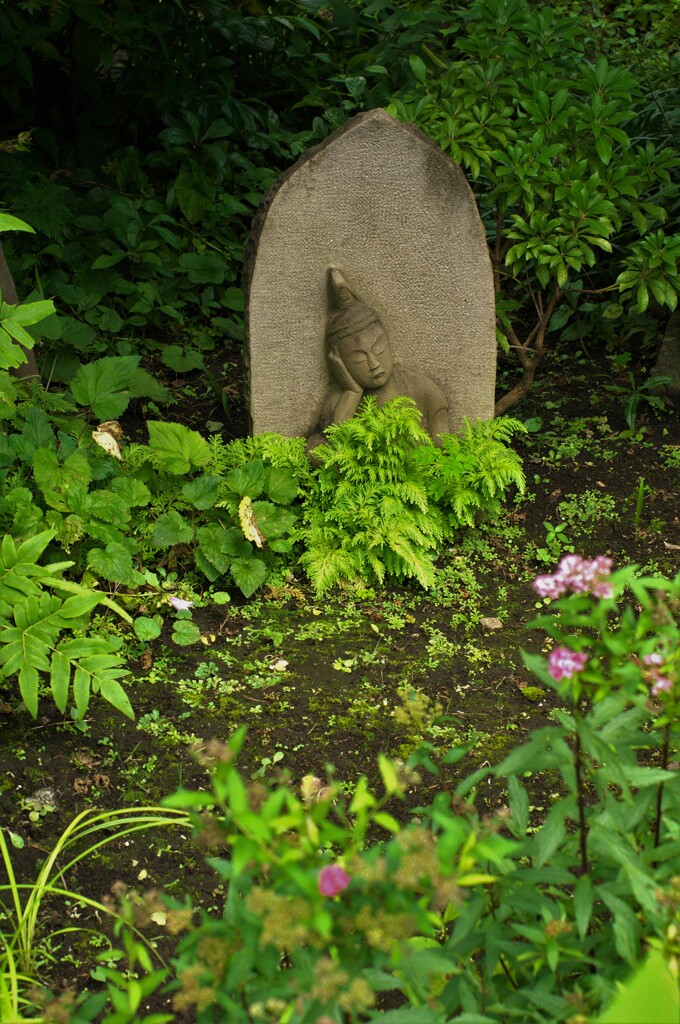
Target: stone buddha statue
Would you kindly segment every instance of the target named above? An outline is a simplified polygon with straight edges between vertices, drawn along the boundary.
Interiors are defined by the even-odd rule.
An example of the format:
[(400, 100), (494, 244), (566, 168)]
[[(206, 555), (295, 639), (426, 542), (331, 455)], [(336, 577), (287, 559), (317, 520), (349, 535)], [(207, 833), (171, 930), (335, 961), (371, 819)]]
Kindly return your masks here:
[(425, 374), (394, 361), (388, 336), (377, 312), (366, 304), (353, 293), (340, 270), (328, 268), (329, 305), (326, 336), (328, 365), (332, 379), (321, 408), (317, 430), (309, 439), (308, 449), (326, 440), (322, 433), (331, 424), (344, 422), (355, 414), (364, 394), (372, 394), (380, 407), (397, 396), (407, 396), (413, 400), (421, 413), (423, 427), (436, 442), (437, 435), (449, 432), (449, 413), (447, 400), (441, 389)]

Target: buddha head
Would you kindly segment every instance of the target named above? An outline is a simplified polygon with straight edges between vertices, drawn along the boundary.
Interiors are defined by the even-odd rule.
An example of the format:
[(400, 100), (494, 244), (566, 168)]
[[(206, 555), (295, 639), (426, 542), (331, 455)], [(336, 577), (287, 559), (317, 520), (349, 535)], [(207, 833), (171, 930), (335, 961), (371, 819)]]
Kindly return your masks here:
[(334, 268), (329, 268), (328, 280), (329, 286), (329, 311), (326, 336), (328, 349), (341, 359), (347, 371), (362, 389), (377, 389), (385, 385), (392, 375), (393, 360), (389, 339), (376, 311), (356, 297), (349, 287), (341, 272)]

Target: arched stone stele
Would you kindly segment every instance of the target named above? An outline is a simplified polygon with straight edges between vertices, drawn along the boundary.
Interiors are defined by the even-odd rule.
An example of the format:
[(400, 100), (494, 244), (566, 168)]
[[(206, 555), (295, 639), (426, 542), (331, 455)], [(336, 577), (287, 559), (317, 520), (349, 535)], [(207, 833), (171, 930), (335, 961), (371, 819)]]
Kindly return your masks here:
[(356, 293), (379, 313), (397, 360), (424, 373), (438, 383), (448, 398), (453, 430), (463, 418), (488, 418), (493, 415), (496, 354), (493, 278), (486, 240), (474, 197), (462, 170), (415, 126), (402, 124), (380, 109), (358, 115), (292, 166), (266, 195), (256, 217), (247, 250), (244, 275), (252, 432), (276, 431), (287, 436), (307, 436), (315, 426), (317, 413), (329, 383), (325, 341), (328, 267), (340, 267)]

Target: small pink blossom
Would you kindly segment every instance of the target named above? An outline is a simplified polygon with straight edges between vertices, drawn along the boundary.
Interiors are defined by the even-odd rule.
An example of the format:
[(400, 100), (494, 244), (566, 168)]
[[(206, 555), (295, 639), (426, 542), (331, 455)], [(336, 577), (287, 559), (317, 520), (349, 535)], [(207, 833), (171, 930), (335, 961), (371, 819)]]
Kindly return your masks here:
[(651, 688), (652, 695), (657, 696), (661, 693), (666, 692), (670, 692), (673, 688), (673, 684), (671, 680), (662, 676), (656, 676), (655, 681)]
[(555, 599), (570, 591), (576, 594), (592, 592), (595, 597), (609, 598), (613, 596), (613, 590), (608, 580), (613, 564), (612, 559), (600, 555), (591, 560), (585, 559), (578, 555), (566, 555), (561, 560), (555, 573), (551, 575), (540, 575), (534, 580), (533, 587), (541, 597)]
[(328, 865), (321, 869), (318, 880), (319, 890), (322, 895), (327, 896), (336, 896), (350, 885), (350, 878), (344, 870), (338, 865)]
[(648, 654), (643, 657), (643, 663), (647, 666), (661, 666), (663, 663), (663, 657), (657, 651), (652, 653)]
[(551, 676), (558, 682), (564, 678), (570, 679), (573, 675), (582, 670), (588, 659), (588, 654), (584, 652), (575, 652), (563, 647), (559, 647), (551, 651), (549, 658), (549, 671)]
[(174, 610), (178, 611), (192, 609), (194, 602), (171, 595), (168, 598), (169, 603)]

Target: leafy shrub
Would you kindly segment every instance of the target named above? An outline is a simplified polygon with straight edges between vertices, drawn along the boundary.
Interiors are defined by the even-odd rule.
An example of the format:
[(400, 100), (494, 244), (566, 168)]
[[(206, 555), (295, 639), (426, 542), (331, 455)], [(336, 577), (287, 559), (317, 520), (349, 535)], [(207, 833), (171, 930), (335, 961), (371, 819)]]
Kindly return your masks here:
[[(17, 546), (11, 536), (5, 534), (0, 549), (0, 679), (9, 680), (16, 676), (22, 699), (33, 718), (37, 718), (39, 689), (44, 675), (48, 676), (52, 696), (59, 711), (65, 712), (71, 687), (77, 719), (86, 714), (91, 693), (99, 694), (123, 714), (134, 718), (129, 700), (119, 680), (128, 674), (119, 651), (120, 640), (92, 635), (81, 635), (87, 628), (91, 611), (102, 602), (125, 614), (105, 596), (61, 579), (60, 573), (74, 563), (69, 562), (42, 567), (38, 561), (53, 537), (53, 532), (44, 532)], [(65, 630), (77, 634), (64, 639), (58, 639)], [(52, 590), (73, 594), (63, 599)]]
[[(637, 312), (644, 312), (652, 298), (658, 307), (675, 308), (680, 288), (678, 265), (680, 238), (664, 234), (665, 207), (678, 194), (670, 176), (680, 162), (675, 149), (648, 141), (636, 146), (627, 131), (646, 101), (645, 91), (626, 67), (612, 63), (601, 52), (592, 63), (587, 59), (586, 20), (521, 0), (475, 0), (466, 13), (468, 32), (455, 38), (442, 58), (428, 52), (428, 63), (415, 54), (411, 59), (415, 84), (395, 97), (391, 112), (418, 124), (472, 176), (488, 238), (498, 300), (499, 342), (520, 361), (521, 379), (497, 404), (497, 414), (505, 411), (529, 389), (549, 341), (548, 332), (564, 328), (571, 339), (588, 328), (574, 324), (583, 292), (604, 296), (615, 287)], [(624, 313), (618, 301), (593, 303), (592, 318), (616, 319)], [(608, 258), (616, 245), (616, 261)]]
[[(379, 758), (384, 794), (377, 796), (362, 777), (348, 802), (339, 785), (306, 775), (298, 797), (287, 784), (246, 783), (235, 766), (243, 729), (227, 745), (214, 741), (201, 758), (213, 768), (213, 792), (179, 791), (166, 803), (192, 811), (198, 841), (213, 851), (210, 862), (228, 888), (223, 916), (202, 909), (187, 926), (175, 963), (177, 980), (171, 984), (176, 1012), (194, 1012), (197, 1022), (242, 1020), (245, 1006), (252, 1017), (296, 1022), (380, 1020), (438, 1024), (444, 1019), (549, 1023), (596, 1015), (613, 1002), (621, 984), (651, 946), (660, 952), (654, 967), (676, 1011), (679, 1005), (669, 968), (677, 954), (680, 781), (669, 766), (677, 751), (680, 673), (678, 611), (680, 579), (638, 578), (631, 567), (610, 575), (607, 559), (588, 562), (573, 555), (554, 575), (537, 580), (537, 590), (562, 595), (539, 621), (558, 644), (549, 657), (526, 656), (527, 663), (559, 696), (565, 708), (495, 768), (483, 767), (459, 784), (453, 796), (444, 790), (403, 826), (385, 807), (418, 782), (412, 766)], [(483, 817), (468, 800), (489, 774), (508, 785), (508, 808)], [(556, 794), (545, 818), (537, 824), (531, 806), (534, 780)], [(376, 1008), (380, 992), (397, 993), (403, 1007), (383, 1014)], [(445, 756), (448, 764), (462, 759), (465, 749)], [(623, 603), (629, 590), (634, 604)]]
[(413, 577), (425, 588), (434, 582), (434, 562), (446, 533), (463, 525), (473, 526), (476, 513), (493, 514), (511, 482), (524, 489), (524, 478), (519, 457), (502, 443), (522, 427), (516, 421), (504, 420), (466, 424), (458, 435), (443, 435), (437, 448), (420, 425), (418, 410), (409, 398), (396, 398), (379, 409), (374, 399), (368, 396), (353, 419), (327, 428), (328, 443), (313, 450), (320, 464), (313, 483), (304, 500), (304, 524), (296, 533), (306, 549), (299, 558), (319, 594), (328, 591), (340, 578), (375, 577), (381, 583), (387, 573), (398, 578)]

